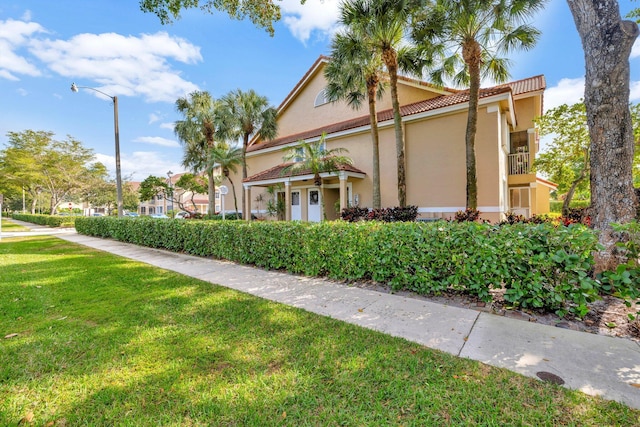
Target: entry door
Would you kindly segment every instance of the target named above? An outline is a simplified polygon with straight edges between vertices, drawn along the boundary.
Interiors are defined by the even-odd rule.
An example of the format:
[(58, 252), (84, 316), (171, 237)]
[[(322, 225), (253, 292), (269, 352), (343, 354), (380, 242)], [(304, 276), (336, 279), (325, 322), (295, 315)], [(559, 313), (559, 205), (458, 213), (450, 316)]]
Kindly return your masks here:
[(308, 189), (308, 221), (313, 222), (321, 222), (321, 195), (319, 189)]
[(291, 219), (294, 220), (300, 220), (302, 219), (301, 214), (300, 191), (292, 191), (291, 194)]

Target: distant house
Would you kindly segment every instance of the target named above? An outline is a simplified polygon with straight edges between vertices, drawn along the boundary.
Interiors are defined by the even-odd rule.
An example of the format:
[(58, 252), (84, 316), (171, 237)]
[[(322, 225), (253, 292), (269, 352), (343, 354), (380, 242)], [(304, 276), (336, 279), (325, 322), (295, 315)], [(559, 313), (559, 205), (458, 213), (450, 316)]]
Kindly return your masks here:
[[(339, 210), (350, 205), (372, 207), (372, 147), (367, 106), (356, 112), (344, 102), (328, 103), (324, 94), (327, 83), (322, 71), (329, 58), (320, 57), (296, 85), (278, 108), (278, 138), (270, 141), (254, 138), (247, 151), (247, 166), (250, 174), (243, 182), (246, 204), (242, 212), (265, 213), (258, 202), (270, 199), (283, 202), (285, 209), (283, 217), (288, 220), (320, 221), (320, 200), (324, 199), (327, 219), (337, 219)], [(529, 78), (481, 90), (476, 141), (478, 205), (482, 218), (498, 222), (508, 211), (528, 216), (549, 212), (549, 193), (556, 185), (535, 175), (531, 168), (538, 149), (538, 139), (533, 120), (543, 112), (544, 75)], [(448, 218), (465, 209), (466, 191), (465, 136), (468, 106), (468, 91), (436, 87), (422, 81), (401, 77), (398, 88), (406, 143), (406, 159), (407, 205), (417, 205), (421, 218)], [(325, 132), (327, 148), (343, 147), (354, 164), (323, 174), (325, 184), (322, 189), (315, 186), (309, 174), (288, 172), (283, 161), (284, 150), (294, 147), (302, 140), (309, 142), (317, 141)], [(380, 141), (381, 195), (383, 207), (398, 206), (395, 138), (390, 97), (388, 92), (377, 104)], [(237, 174), (233, 179), (240, 182)]]

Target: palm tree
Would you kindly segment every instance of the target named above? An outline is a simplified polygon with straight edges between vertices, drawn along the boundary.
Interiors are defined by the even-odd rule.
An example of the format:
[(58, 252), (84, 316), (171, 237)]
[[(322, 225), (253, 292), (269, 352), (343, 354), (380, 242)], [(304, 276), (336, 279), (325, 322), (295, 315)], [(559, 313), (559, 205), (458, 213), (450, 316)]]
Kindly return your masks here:
[(383, 90), (383, 63), (380, 55), (370, 52), (362, 38), (367, 36), (359, 34), (352, 29), (347, 29), (343, 32), (335, 34), (331, 48), (331, 58), (324, 71), (328, 84), (326, 88), (326, 95), (328, 99), (334, 102), (343, 98), (353, 109), (360, 109), (365, 96), (368, 102), (371, 131), (373, 162), (373, 171), (372, 175), (373, 187), (373, 209), (381, 208), (380, 181), (379, 136), (377, 117), (376, 99), (381, 97)]
[(283, 169), (282, 173), (285, 174), (289, 173), (293, 174), (308, 173), (313, 174), (314, 180), (314, 184), (320, 188), (321, 198), (321, 217), (325, 218), (324, 196), (323, 181), (320, 173), (336, 173), (343, 165), (352, 165), (352, 160), (348, 157), (341, 154), (346, 153), (346, 149), (339, 147), (330, 150), (326, 149), (326, 135), (324, 132), (318, 141), (314, 142), (299, 141), (299, 145), (288, 148), (283, 160), (292, 163)]
[(237, 171), (237, 167), (242, 164), (242, 149), (237, 147), (233, 147), (225, 142), (219, 142), (209, 153), (211, 163), (218, 165), (221, 168), (222, 176), (230, 182), (234, 198), (234, 203), (236, 214), (238, 216), (237, 194), (236, 194), (234, 182), (231, 178), (231, 172), (236, 173)]
[(220, 105), (207, 91), (194, 91), (187, 97), (180, 97), (176, 102), (176, 110), (184, 115), (184, 119), (175, 122), (174, 133), (185, 146), (183, 161), (183, 166), (188, 167), (195, 173), (205, 172), (208, 179), (208, 213), (211, 215), (215, 213), (215, 196), (214, 163), (210, 161), (209, 153), (215, 146), (215, 139), (217, 135), (217, 127), (218, 119), (215, 112)]
[(477, 209), (477, 190), (475, 144), (480, 86), (481, 78), (488, 78), (500, 83), (508, 80), (508, 59), (496, 55), (506, 55), (517, 49), (529, 49), (534, 46), (540, 33), (525, 22), (543, 7), (546, 0), (436, 0), (433, 9), (419, 10), (414, 17), (413, 40), (440, 58), (440, 66), (432, 70), (430, 74), (432, 83), (443, 85), (445, 78), (452, 78), (455, 84), (469, 86), (469, 110), (465, 137), (466, 149), (466, 172), (467, 176), (466, 195), (466, 207), (472, 209)]
[[(277, 110), (269, 105), (268, 98), (258, 95), (253, 89), (245, 93), (239, 89), (226, 94), (221, 100), (222, 104), (221, 116), (225, 127), (223, 132), (228, 140), (236, 138), (242, 138), (242, 175), (243, 179), (247, 178), (246, 153), (249, 141), (252, 136), (257, 135), (262, 139), (271, 140), (277, 135), (277, 121), (276, 123)], [(242, 193), (242, 207), (246, 206), (245, 195), (244, 190)]]
[(406, 172), (405, 145), (397, 87), (399, 65), (398, 56), (408, 24), (410, 4), (407, 0), (345, 0), (341, 8), (341, 23), (363, 37), (363, 41), (367, 49), (380, 55), (389, 76), (390, 89), (393, 111), (396, 143), (398, 202), (401, 207), (406, 206)]

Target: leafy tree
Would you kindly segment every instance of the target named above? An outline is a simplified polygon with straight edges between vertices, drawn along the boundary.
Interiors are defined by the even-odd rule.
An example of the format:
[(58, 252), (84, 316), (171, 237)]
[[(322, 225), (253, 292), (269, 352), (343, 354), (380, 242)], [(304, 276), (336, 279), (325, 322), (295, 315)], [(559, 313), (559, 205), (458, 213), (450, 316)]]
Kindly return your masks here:
[(566, 216), (576, 189), (580, 188), (584, 190), (589, 179), (589, 137), (584, 103), (579, 103), (571, 106), (565, 104), (550, 110), (536, 120), (540, 136), (553, 135), (553, 139), (545, 151), (539, 155), (535, 161), (536, 169), (548, 175), (549, 179), (558, 184), (558, 193), (566, 194), (563, 202), (562, 213)]
[[(270, 106), (267, 98), (259, 95), (253, 90), (245, 92), (238, 89), (230, 92), (221, 99), (220, 117), (221, 123), (221, 133), (229, 140), (237, 138), (242, 139), (242, 175), (243, 179), (247, 178), (246, 153), (250, 138), (256, 135), (261, 139), (268, 140), (275, 138), (277, 134), (277, 110)], [(242, 191), (242, 206), (246, 207), (245, 193)], [(249, 212), (244, 215), (250, 215), (250, 208)]]
[[(469, 87), (469, 106), (465, 137), (466, 157), (466, 208), (477, 209), (477, 187), (475, 141), (477, 127), (480, 86), (482, 77), (489, 78), (497, 82), (505, 82), (509, 76), (508, 69), (509, 61), (506, 56), (514, 50), (533, 48), (538, 38), (540, 32), (526, 23), (544, 6), (545, 0), (435, 0), (434, 8), (418, 9), (414, 15), (412, 37), (426, 51), (440, 59), (430, 72), (431, 82), (444, 86), (445, 79), (452, 77), (454, 84)], [(502, 53), (506, 57), (499, 57)]]
[[(273, 23), (281, 19), (281, 13), (280, 6), (275, 3), (274, 0), (208, 0), (204, 1), (194, 0), (140, 0), (140, 7), (143, 12), (150, 12), (156, 14), (160, 20), (162, 24), (170, 23), (175, 19), (179, 19), (182, 9), (199, 8), (205, 12), (211, 13), (215, 10), (226, 12), (232, 19), (243, 19), (247, 17), (251, 20), (253, 24), (266, 30), (272, 37), (274, 33)], [(303, 5), (305, 0), (300, 0)]]
[(341, 166), (352, 164), (352, 160), (348, 157), (341, 155), (348, 151), (343, 148), (326, 149), (326, 134), (323, 133), (318, 141), (312, 142), (300, 141), (298, 145), (286, 149), (286, 153), (284, 157), (284, 162), (293, 162), (283, 169), (283, 173), (301, 174), (306, 173), (313, 174), (314, 178), (314, 185), (320, 187), (321, 199), (321, 216), (325, 219), (324, 191), (321, 173), (336, 173)]
[[(590, 196), (589, 184), (590, 178), (590, 141), (585, 106), (583, 102), (569, 106), (564, 104), (549, 111), (535, 121), (537, 125), (541, 136), (552, 135), (553, 139), (544, 152), (539, 154), (535, 162), (535, 167), (540, 171), (548, 175), (549, 179), (558, 184), (558, 192), (566, 194), (563, 205), (562, 211), (564, 215), (568, 215), (568, 210), (575, 191), (586, 193)], [(633, 128), (636, 141), (640, 141), (640, 104), (635, 104), (630, 106)], [(640, 154), (637, 149), (634, 159), (634, 168), (639, 172), (634, 175), (636, 179), (640, 177)]]
[[(196, 194), (203, 194), (207, 191), (208, 185), (203, 177), (193, 174), (185, 173), (176, 181), (175, 186), (170, 186), (166, 178), (159, 177), (151, 175), (141, 182), (138, 192), (140, 200), (150, 200), (156, 197), (160, 196), (164, 199), (171, 202), (176, 205), (182, 210), (187, 211), (192, 213), (196, 211), (196, 207), (195, 198)], [(182, 196), (186, 193), (190, 193), (189, 199), (184, 200)], [(186, 206), (191, 204), (191, 210)]]
[[(397, 166), (398, 203), (402, 207), (406, 206), (406, 170), (405, 145), (397, 86), (399, 67), (399, 51), (403, 43), (403, 38), (408, 27), (410, 5), (408, 1), (402, 0), (346, 0), (342, 3), (340, 22), (362, 38), (365, 47), (375, 54), (380, 56), (385, 65), (389, 78), (390, 90), (393, 112), (396, 144)], [(406, 61), (403, 65), (415, 65), (414, 70), (404, 70), (418, 72), (422, 65)], [(417, 54), (412, 57), (418, 58)]]
[(567, 0), (583, 45), (586, 72), (585, 81), (585, 105), (590, 138), (591, 200), (591, 220), (594, 228), (600, 230), (599, 239), (602, 249), (595, 254), (595, 272), (613, 269), (627, 257), (616, 245), (620, 235), (614, 231), (611, 224), (630, 222), (635, 216), (636, 200), (633, 187), (632, 166), (634, 154), (634, 134), (629, 106), (630, 76), (629, 56), (633, 45), (640, 31), (636, 22), (621, 19), (618, 2), (614, 0)]
[(180, 97), (176, 102), (177, 111), (183, 114), (184, 119), (176, 122), (174, 130), (177, 137), (184, 145), (185, 150), (182, 164), (197, 174), (204, 171), (208, 179), (208, 212), (211, 216), (215, 211), (215, 193), (214, 164), (210, 162), (210, 152), (215, 146), (215, 141), (219, 134), (218, 125), (220, 124), (217, 112), (220, 104), (207, 91), (194, 91), (187, 97)]
[(379, 53), (370, 51), (363, 40), (366, 36), (348, 28), (334, 36), (331, 47), (330, 60), (325, 68), (324, 73), (327, 80), (326, 97), (332, 101), (345, 100), (354, 109), (359, 109), (366, 98), (368, 104), (373, 156), (372, 164), (373, 200), (373, 209), (381, 209), (379, 143), (379, 135), (376, 102), (381, 97), (383, 92), (384, 74), (383, 70), (384, 64)]
[(82, 143), (69, 136), (66, 140), (60, 141), (54, 140), (52, 132), (27, 130), (22, 132), (8, 132), (8, 147), (0, 152), (0, 167), (4, 173), (7, 181), (15, 187), (24, 188), (29, 195), (32, 203), (31, 212), (35, 213), (36, 204), (41, 193), (49, 197), (49, 212), (55, 212), (57, 207), (64, 199), (68, 199), (81, 194), (83, 188), (91, 183), (95, 172), (91, 162), (94, 158), (93, 150), (83, 147)]
[(237, 147), (233, 147), (226, 143), (219, 143), (210, 151), (211, 161), (216, 164), (221, 168), (222, 176), (231, 183), (234, 200), (234, 204), (237, 217), (239, 210), (238, 212), (237, 196), (234, 183), (231, 177), (231, 172), (236, 173), (238, 166), (243, 164), (242, 151), (243, 150)]

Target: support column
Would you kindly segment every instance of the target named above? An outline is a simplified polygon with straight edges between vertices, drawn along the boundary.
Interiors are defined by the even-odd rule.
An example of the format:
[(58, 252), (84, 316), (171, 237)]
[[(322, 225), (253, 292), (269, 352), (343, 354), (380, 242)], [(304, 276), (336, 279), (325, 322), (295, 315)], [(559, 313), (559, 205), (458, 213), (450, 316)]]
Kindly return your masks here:
[(251, 221), (251, 187), (250, 185), (246, 185), (244, 186), (245, 196), (245, 206), (243, 206), (243, 215), (245, 220), (250, 221)]
[(291, 216), (292, 218), (291, 211), (291, 182), (289, 181), (285, 181), (285, 220), (287, 221), (291, 221)]
[(347, 177), (345, 173), (344, 172), (340, 172), (339, 176), (340, 184), (339, 192), (340, 210), (342, 213), (342, 210), (348, 207), (348, 202), (347, 195), (348, 197), (347, 184)]

